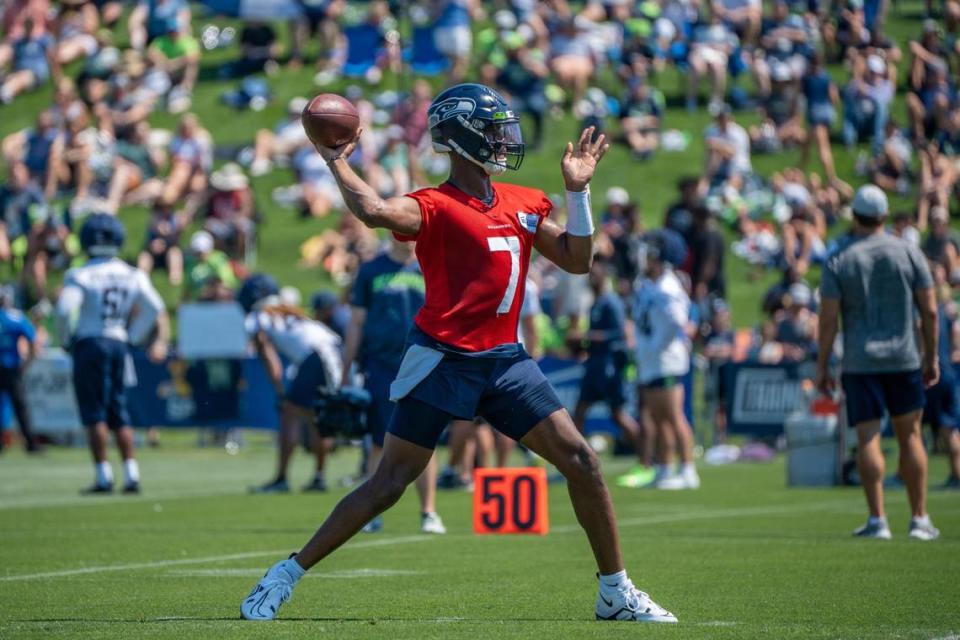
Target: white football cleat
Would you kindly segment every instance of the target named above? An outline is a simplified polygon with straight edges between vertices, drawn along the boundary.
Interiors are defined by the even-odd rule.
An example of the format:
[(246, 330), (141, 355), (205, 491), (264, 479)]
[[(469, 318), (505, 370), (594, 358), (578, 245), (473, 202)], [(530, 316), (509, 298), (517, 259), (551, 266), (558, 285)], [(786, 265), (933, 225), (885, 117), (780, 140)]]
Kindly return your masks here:
[(913, 539), (925, 541), (930, 541), (938, 539), (940, 535), (939, 530), (928, 520), (925, 522), (920, 522), (915, 519), (911, 519), (908, 536)]
[(698, 489), (700, 486), (700, 479), (695, 469), (688, 469), (680, 472), (674, 475), (670, 475), (663, 478), (655, 483), (654, 487), (658, 489), (667, 490), (687, 490)]
[(241, 618), (256, 621), (266, 621), (275, 619), (282, 604), (290, 600), (292, 593), (292, 589), (303, 573), (302, 569), (291, 567), (289, 563), (294, 563), (293, 553), (289, 559), (278, 562), (271, 567), (254, 587), (242, 603), (240, 608)]
[(627, 621), (661, 623), (678, 623), (675, 615), (660, 606), (651, 599), (648, 594), (635, 588), (630, 580), (626, 580), (623, 586), (616, 589), (601, 590), (598, 596), (596, 607), (596, 616), (597, 620), (616, 621)]
[(435, 512), (421, 514), (421, 529), (422, 533), (431, 534), (436, 534), (441, 535), (447, 532), (445, 527), (439, 515)]
[(888, 540), (892, 539), (892, 534), (886, 521), (876, 522), (872, 523), (868, 520), (866, 524), (854, 530), (852, 535), (856, 537), (877, 539)]

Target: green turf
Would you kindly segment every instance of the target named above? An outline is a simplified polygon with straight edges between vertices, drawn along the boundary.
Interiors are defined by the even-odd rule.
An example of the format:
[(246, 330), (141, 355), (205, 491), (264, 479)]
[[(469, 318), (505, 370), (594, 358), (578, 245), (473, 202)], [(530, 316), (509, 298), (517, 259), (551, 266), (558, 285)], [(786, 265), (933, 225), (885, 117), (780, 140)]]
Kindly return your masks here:
[[(895, 540), (888, 542), (853, 540), (848, 533), (864, 516), (858, 489), (786, 489), (782, 461), (767, 465), (741, 465), (702, 469), (704, 488), (695, 492), (676, 493), (613, 489), (627, 565), (635, 581), (680, 617), (681, 625), (669, 628), (593, 622), (595, 567), (561, 485), (550, 485), (551, 533), (545, 537), (476, 536), (471, 533), (471, 494), (441, 491), (438, 505), (451, 533), (439, 538), (420, 536), (412, 491), (387, 515), (383, 534), (362, 535), (319, 565), (298, 588), (279, 621), (267, 627), (237, 620), (239, 602), (268, 565), (299, 547), (345, 490), (333, 489), (328, 495), (248, 496), (244, 486), (268, 478), (274, 456), (261, 435), (234, 457), (218, 449), (197, 449), (185, 438), (166, 439), (163, 449), (142, 451), (145, 493), (140, 497), (80, 497), (74, 492), (91, 474), (85, 450), (56, 450), (33, 460), (18, 451), (5, 452), (0, 466), (0, 638), (65, 636), (91, 638), (293, 637), (298, 638), (698, 638), (944, 638), (960, 632), (958, 615), (960, 558), (958, 493), (930, 492), (930, 510), (944, 533), (942, 540), (926, 544), (906, 539), (906, 495), (894, 490), (887, 497)], [(356, 451), (335, 453), (330, 476), (333, 480), (356, 468)], [(310, 462), (303, 456), (295, 461), (296, 481), (305, 481)], [(604, 459), (609, 476), (628, 466), (625, 459)], [(936, 459), (930, 476), (938, 482), (945, 474), (944, 461)]]

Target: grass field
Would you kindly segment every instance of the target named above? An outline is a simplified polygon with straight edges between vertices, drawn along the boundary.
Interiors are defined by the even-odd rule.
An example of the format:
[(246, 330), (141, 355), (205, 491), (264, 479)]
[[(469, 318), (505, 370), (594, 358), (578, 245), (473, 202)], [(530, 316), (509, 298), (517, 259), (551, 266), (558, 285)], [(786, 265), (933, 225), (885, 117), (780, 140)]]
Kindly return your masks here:
[[(5, 452), (0, 468), (0, 638), (68, 636), (90, 638), (202, 638), (225, 637), (358, 638), (653, 638), (956, 638), (960, 632), (960, 495), (933, 490), (929, 509), (945, 535), (939, 542), (921, 543), (906, 538), (908, 512), (903, 491), (888, 494), (893, 542), (853, 540), (848, 534), (863, 518), (862, 497), (856, 489), (786, 490), (783, 463), (704, 468), (702, 490), (676, 493), (613, 489), (627, 563), (634, 581), (679, 616), (681, 625), (669, 628), (593, 622), (595, 567), (561, 485), (550, 485), (551, 533), (545, 537), (476, 536), (471, 533), (471, 495), (463, 492), (441, 492), (438, 505), (451, 533), (441, 538), (420, 535), (413, 491), (388, 513), (383, 534), (361, 535), (308, 574), (276, 622), (265, 625), (238, 621), (239, 602), (268, 565), (299, 547), (345, 490), (336, 488), (326, 495), (249, 496), (244, 487), (269, 476), (274, 459), (263, 435), (233, 457), (218, 449), (197, 449), (185, 437), (167, 438), (162, 449), (142, 452), (145, 493), (139, 497), (79, 497), (75, 490), (90, 478), (89, 457), (84, 449), (56, 450), (30, 460), (18, 450)], [(330, 479), (355, 470), (356, 450), (335, 454)], [(624, 459), (603, 460), (610, 476), (627, 466)], [(933, 462), (931, 480), (938, 483), (946, 474), (942, 459)], [(310, 461), (296, 460), (296, 480), (305, 480)]]

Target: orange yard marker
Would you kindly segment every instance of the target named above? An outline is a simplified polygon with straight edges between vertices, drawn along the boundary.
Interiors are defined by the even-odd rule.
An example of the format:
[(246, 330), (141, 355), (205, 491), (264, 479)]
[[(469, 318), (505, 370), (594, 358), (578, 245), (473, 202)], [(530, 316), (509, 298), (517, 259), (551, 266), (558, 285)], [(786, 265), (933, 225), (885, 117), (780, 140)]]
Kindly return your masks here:
[(529, 534), (546, 535), (549, 529), (546, 469), (538, 467), (524, 468), (480, 468), (474, 470), (474, 530), (476, 534)]

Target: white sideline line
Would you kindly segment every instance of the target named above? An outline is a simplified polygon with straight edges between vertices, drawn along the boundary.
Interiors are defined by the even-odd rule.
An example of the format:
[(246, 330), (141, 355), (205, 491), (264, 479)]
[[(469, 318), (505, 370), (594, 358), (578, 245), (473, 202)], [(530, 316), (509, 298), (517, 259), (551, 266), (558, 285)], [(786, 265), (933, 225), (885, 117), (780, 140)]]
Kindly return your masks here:
[[(40, 573), (0, 576), (0, 582), (20, 581), (64, 577), (97, 573), (119, 571), (128, 571), (185, 565), (221, 562), (269, 556), (278, 556), (289, 552), (289, 549), (279, 550), (262, 551), (203, 557), (166, 560), (150, 562), (95, 566), (73, 569)], [(426, 535), (409, 536), (359, 542), (346, 546), (345, 549), (365, 548), (418, 542), (432, 538)]]
[[(843, 505), (850, 505), (849, 501), (834, 501), (798, 506), (790, 506), (752, 507), (732, 509), (707, 510), (694, 513), (683, 513), (636, 517), (618, 520), (618, 528), (718, 518), (736, 518), (757, 515), (774, 515), (826, 510)], [(550, 533), (565, 533), (581, 531), (581, 526), (577, 525), (562, 525), (551, 527)]]
[[(283, 554), (289, 550), (273, 550), (194, 558), (189, 558), (116, 565), (104, 565), (41, 573), (0, 576), (0, 582), (20, 581), (71, 576), (105, 572), (159, 568), (182, 565), (201, 564), (253, 558)], [(669, 514), (658, 516), (628, 518), (618, 522), (619, 527), (627, 527), (719, 518), (736, 518), (755, 515), (772, 515), (825, 510), (836, 506), (849, 505), (852, 501), (845, 500), (810, 504), (801, 506), (780, 506), (731, 509), (707, 510), (695, 513)], [(347, 545), (346, 549), (386, 546), (424, 541), (434, 537), (427, 535), (409, 536), (359, 542)], [(581, 531), (580, 525), (560, 525), (551, 528), (551, 533), (567, 533)]]

